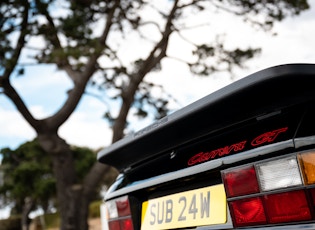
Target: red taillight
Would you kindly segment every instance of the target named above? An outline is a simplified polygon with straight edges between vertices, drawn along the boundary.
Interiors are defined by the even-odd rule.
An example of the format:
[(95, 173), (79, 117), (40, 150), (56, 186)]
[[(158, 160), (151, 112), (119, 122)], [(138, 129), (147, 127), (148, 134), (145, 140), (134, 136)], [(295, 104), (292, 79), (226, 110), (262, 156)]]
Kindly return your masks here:
[(124, 199), (119, 199), (115, 201), (118, 213), (118, 216), (127, 216), (131, 214), (130, 211), (129, 201), (127, 197), (122, 198)]
[(131, 218), (126, 218), (128, 219), (113, 220), (108, 222), (108, 224), (109, 230), (132, 230), (134, 229), (133, 226)]
[(238, 227), (246, 226), (251, 225), (256, 225), (265, 224), (266, 222), (266, 217), (264, 211), (263, 204), (261, 198), (257, 197), (253, 197), (255, 198), (250, 198), (239, 200), (229, 202), (230, 210), (231, 208), (232, 213), (231, 213), (235, 221), (235, 226)]
[(109, 230), (134, 230), (131, 214), (129, 200), (127, 196), (126, 196), (115, 199), (106, 202), (107, 217), (108, 227)]
[(131, 218), (127, 218), (127, 219), (114, 220), (108, 221), (108, 229), (111, 230), (133, 230), (133, 226)]
[(300, 221), (311, 220), (311, 214), (307, 199), (304, 190), (293, 191), (287, 192), (268, 195), (264, 196), (264, 199), (266, 207), (268, 218), (270, 223), (280, 223)]
[(108, 222), (108, 226), (110, 230), (120, 230), (120, 222), (117, 220), (113, 220), (115, 221), (110, 221)]
[(315, 152), (306, 152), (273, 159), (222, 171), (222, 178), (226, 191), (232, 219), (235, 227), (241, 227), (265, 225), (298, 222), (315, 220), (312, 214), (315, 210), (315, 199), (314, 178), (315, 173), (313, 169), (315, 164), (312, 159), (315, 159)]
[(131, 218), (128, 218), (121, 221), (121, 230), (133, 230), (133, 226)]
[(249, 166), (251, 167), (245, 167), (236, 169), (232, 171), (229, 171), (223, 172), (224, 176), (223, 175), (224, 184), (226, 189), (227, 197), (231, 197), (249, 194), (255, 193), (260, 191), (259, 190), (258, 183), (256, 178), (256, 174), (255, 170), (253, 166)]

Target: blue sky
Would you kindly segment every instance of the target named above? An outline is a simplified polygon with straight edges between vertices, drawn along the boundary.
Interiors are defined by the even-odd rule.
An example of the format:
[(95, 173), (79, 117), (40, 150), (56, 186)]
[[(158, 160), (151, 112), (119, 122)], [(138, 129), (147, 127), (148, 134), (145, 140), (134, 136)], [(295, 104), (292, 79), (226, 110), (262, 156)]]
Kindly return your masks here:
[[(223, 16), (219, 19), (223, 23), (215, 29), (227, 32), (229, 36), (227, 40), (227, 44), (242, 46), (249, 44), (263, 48), (262, 54), (248, 63), (249, 69), (238, 70), (233, 80), (239, 79), (259, 70), (275, 65), (296, 62), (315, 63), (315, 4), (312, 8), (298, 17), (290, 18), (276, 25), (274, 30), (278, 32), (278, 36), (272, 36), (263, 32), (255, 31), (240, 21), (234, 20), (227, 21), (229, 17)], [(54, 112), (62, 103), (66, 96), (66, 91), (71, 88), (71, 82), (53, 66), (48, 65), (39, 67), (33, 66), (28, 68), (24, 77), (14, 77), (12, 81), (36, 117), (40, 119)], [(150, 74), (148, 79), (160, 84), (178, 100), (179, 104), (174, 105), (174, 109), (178, 109), (232, 82), (230, 75), (218, 74), (208, 78), (200, 78), (191, 76), (187, 68), (176, 61), (163, 61), (163, 72)], [(111, 132), (106, 121), (102, 117), (106, 108), (105, 104), (89, 96), (85, 96), (76, 111), (61, 128), (59, 133), (71, 144), (90, 147), (96, 149), (110, 144)], [(35, 133), (17, 112), (13, 105), (5, 96), (0, 94), (0, 149), (4, 147), (16, 148), (21, 144), (35, 137)], [(181, 49), (182, 44), (174, 42), (170, 45), (169, 53), (180, 55), (189, 55), (189, 51)], [(149, 124), (151, 119), (139, 122), (134, 122), (132, 128), (137, 130)], [(206, 40), (208, 35), (203, 31), (199, 34), (191, 34), (201, 40)], [(127, 44), (124, 52), (134, 53)]]

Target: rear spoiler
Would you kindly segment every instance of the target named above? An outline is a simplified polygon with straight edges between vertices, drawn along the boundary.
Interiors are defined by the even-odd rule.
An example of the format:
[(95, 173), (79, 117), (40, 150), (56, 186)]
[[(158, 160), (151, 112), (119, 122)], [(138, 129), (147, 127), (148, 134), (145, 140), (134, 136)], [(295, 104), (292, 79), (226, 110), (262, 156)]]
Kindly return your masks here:
[(239, 80), (183, 108), (159, 120), (135, 133), (131, 134), (107, 147), (100, 151), (97, 156), (98, 161), (115, 167), (120, 171), (158, 155), (177, 146), (182, 145), (193, 140), (212, 133), (242, 121), (262, 116), (282, 108), (304, 103), (315, 99), (315, 64), (289, 64), (272, 67), (262, 70)]

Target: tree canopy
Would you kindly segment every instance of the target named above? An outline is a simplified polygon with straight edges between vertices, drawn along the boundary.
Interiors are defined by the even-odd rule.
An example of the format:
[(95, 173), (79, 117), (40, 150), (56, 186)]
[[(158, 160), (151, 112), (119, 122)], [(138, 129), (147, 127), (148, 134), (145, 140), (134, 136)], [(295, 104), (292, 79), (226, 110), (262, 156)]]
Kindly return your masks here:
[[(197, 15), (224, 12), (243, 19), (245, 23), (266, 31), (270, 30), (275, 22), (283, 20), (285, 17), (297, 15), (309, 8), (307, 0), (273, 0), (269, 1), (235, 0), (174, 0), (170, 1), (116, 0), (101, 1), (97, 0), (28, 0), (2, 0), (0, 4), (0, 93), (6, 96), (15, 106), (17, 110), (36, 132), (38, 142), (44, 151), (51, 159), (61, 215), (61, 229), (87, 229), (88, 204), (93, 199), (96, 188), (110, 168), (96, 162), (83, 179), (76, 173), (75, 158), (76, 154), (68, 143), (58, 133), (60, 126), (67, 121), (78, 105), (87, 88), (90, 84), (98, 87), (105, 92), (107, 99), (116, 101), (119, 106), (118, 111), (111, 108), (104, 112), (106, 118), (110, 120), (113, 132), (112, 143), (120, 139), (125, 135), (130, 108), (136, 109), (138, 115), (145, 116), (149, 113), (143, 105), (150, 105), (150, 111), (154, 110), (157, 119), (167, 114), (168, 97), (157, 96), (152, 93), (154, 87), (159, 87), (145, 78), (151, 71), (159, 71), (162, 67), (162, 60), (174, 59), (187, 64), (192, 73), (201, 76), (211, 76), (213, 72), (224, 71), (232, 72), (236, 67), (242, 68), (247, 60), (252, 58), (260, 51), (259, 47), (227, 47), (221, 36), (216, 36), (203, 44), (193, 41), (186, 37), (183, 31), (192, 29), (187, 23)], [(29, 65), (48, 65), (53, 65), (68, 76), (73, 86), (67, 93), (67, 98), (56, 112), (42, 119), (37, 119), (12, 83), (16, 76), (23, 76)], [(175, 37), (183, 39), (192, 49), (193, 58), (188, 60), (168, 53), (170, 42)], [(131, 34), (137, 39), (137, 51), (133, 53), (122, 51), (121, 47)]]
[(30, 142), (22, 145), (17, 149), (13, 151), (10, 149), (2, 149), (3, 159), (1, 168), (4, 173), (4, 183), (0, 190), (0, 192), (2, 199), (6, 200), (5, 205), (9, 205), (14, 203), (14, 207), (12, 210), (12, 214), (21, 214), (23, 209), (24, 201), (27, 198), (37, 201), (38, 205), (42, 207), (44, 211), (48, 210), (48, 202), (51, 197), (56, 195), (55, 183), (55, 179), (52, 174), (51, 166), (51, 162), (47, 156), (43, 154), (42, 148), (35, 142)]
[[(1, 198), (3, 202), (3, 206), (8, 205), (13, 206), (12, 211), (13, 214), (21, 214), (23, 210), (23, 206), (26, 199), (32, 202), (31, 212), (40, 207), (45, 212), (50, 212), (52, 208), (56, 208), (56, 181), (53, 172), (51, 159), (43, 150), (36, 139), (35, 140), (27, 142), (23, 144), (14, 150), (7, 148), (2, 150), (3, 157), (2, 164), (0, 167), (3, 173), (3, 184), (0, 189)], [(96, 152), (88, 148), (72, 146), (75, 160), (75, 170), (78, 177), (82, 180), (89, 171), (95, 162)], [(104, 178), (104, 183), (109, 185), (116, 173), (112, 173), (112, 178)], [(100, 198), (98, 193), (94, 199)]]

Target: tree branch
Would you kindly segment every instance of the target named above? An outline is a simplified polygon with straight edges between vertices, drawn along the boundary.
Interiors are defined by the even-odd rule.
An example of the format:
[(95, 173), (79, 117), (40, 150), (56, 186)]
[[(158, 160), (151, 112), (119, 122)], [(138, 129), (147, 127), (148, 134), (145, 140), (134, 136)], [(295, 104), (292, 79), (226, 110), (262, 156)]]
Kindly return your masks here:
[(169, 37), (173, 31), (172, 27), (174, 23), (172, 23), (178, 8), (178, 0), (174, 0), (173, 7), (168, 16), (168, 19), (165, 25), (164, 31), (161, 39), (156, 45), (142, 64), (142, 67), (135, 73), (130, 76), (130, 83), (126, 89), (122, 91), (122, 96), (123, 102), (120, 110), (116, 120), (113, 127), (113, 132), (112, 143), (122, 138), (124, 134), (123, 133), (126, 122), (127, 115), (134, 99), (134, 96), (139, 86), (146, 74), (152, 70), (162, 59), (162, 58), (166, 56), (166, 52), (168, 44)]
[[(63, 48), (58, 37), (58, 32), (52, 18), (47, 10), (47, 7), (39, 7), (37, 8), (41, 9), (41, 13), (45, 16), (49, 24), (51, 31), (50, 37), (52, 37), (51, 41), (50, 41), (53, 45), (54, 46), (54, 50), (59, 50), (63, 52)], [(65, 70), (70, 78), (74, 83), (75, 85), (77, 82), (79, 77), (77, 73), (73, 70), (67, 58), (63, 58), (62, 60), (55, 61), (59, 68)], [(36, 4), (39, 5), (44, 5), (38, 0), (36, 0)]]
[(33, 128), (38, 132), (40, 131), (39, 120), (36, 120), (32, 115), (19, 95), (16, 91), (12, 86), (9, 81), (9, 79), (2, 79), (2, 84), (1, 84), (4, 89), (4, 92), (7, 97), (11, 99), (11, 100), (14, 104), (20, 113)]
[(83, 74), (85, 76), (85, 80), (83, 81), (87, 82), (91, 77), (97, 68), (97, 61), (106, 46), (106, 42), (110, 29), (113, 24), (113, 19), (115, 15), (115, 12), (119, 5), (120, 1), (121, 0), (116, 0), (108, 15), (104, 29), (102, 34), (99, 39), (99, 46), (96, 50), (96, 52), (92, 55), (91, 56), (86, 66), (85, 70)]
[(12, 57), (8, 63), (9, 63), (6, 67), (5, 72), (2, 77), (1, 75), (0, 78), (0, 85), (3, 89), (3, 93), (9, 98), (10, 98), (18, 110), (21, 114), (32, 127), (37, 131), (38, 131), (39, 127), (38, 123), (39, 123), (32, 115), (19, 95), (10, 83), (10, 77), (16, 66), (22, 50), (25, 44), (25, 38), (28, 33), (27, 26), (28, 26), (29, 6), (27, 1), (25, 1), (24, 4), (24, 8), (23, 19), (21, 25), (21, 31), (19, 37), (17, 41), (17, 44), (13, 54)]
[[(95, 52), (89, 59), (84, 72), (79, 74), (72, 71), (68, 75), (74, 80), (75, 78), (75, 85), (73, 89), (69, 92), (68, 98), (64, 104), (61, 108), (55, 115), (51, 117), (46, 119), (48, 124), (55, 127), (58, 127), (66, 121), (70, 116), (75, 109), (83, 94), (85, 90), (86, 84), (90, 79), (93, 75), (95, 71), (98, 67), (97, 66), (97, 61), (106, 46), (105, 43), (112, 24), (112, 20), (115, 14), (115, 11), (119, 5), (120, 0), (117, 0), (111, 10), (107, 18), (107, 21), (102, 34), (99, 39), (99, 47), (97, 47)], [(56, 33), (54, 41), (55, 41), (57, 47), (61, 47)], [(65, 65), (68, 66), (67, 69), (70, 69), (70, 64)], [(52, 27), (54, 22), (51, 21)], [(47, 12), (47, 17), (50, 17)]]
[(0, 81), (0, 86), (2, 86), (1, 81), (2, 80), (1, 78), (8, 79), (9, 79), (13, 71), (16, 66), (22, 50), (25, 44), (25, 38), (28, 33), (27, 27), (28, 25), (29, 9), (29, 5), (28, 1), (24, 1), (24, 6), (23, 19), (21, 25), (21, 31), (18, 39), (16, 48), (14, 50), (12, 57), (8, 63), (7, 67), (6, 65), (5, 73), (1, 76)]

